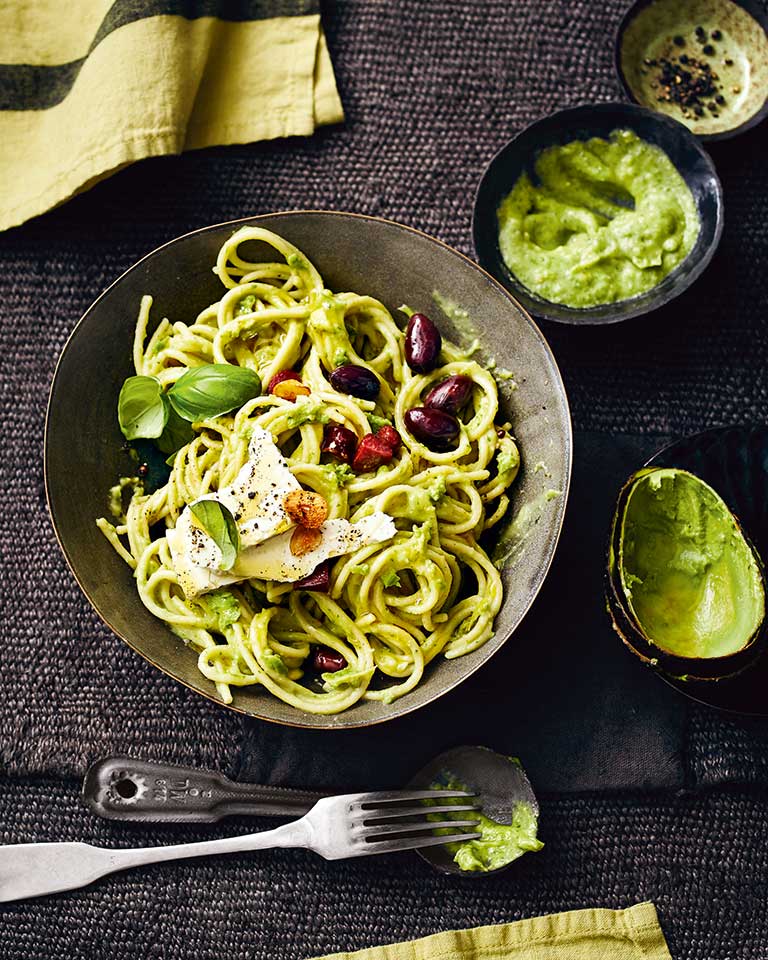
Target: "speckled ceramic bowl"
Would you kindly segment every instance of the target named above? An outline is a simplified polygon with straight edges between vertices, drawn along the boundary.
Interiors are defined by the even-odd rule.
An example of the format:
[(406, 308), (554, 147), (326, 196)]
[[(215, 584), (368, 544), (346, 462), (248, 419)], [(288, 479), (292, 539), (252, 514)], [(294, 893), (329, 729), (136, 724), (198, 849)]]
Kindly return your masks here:
[[(366, 726), (401, 716), (438, 698), (475, 672), (509, 639), (535, 599), (549, 568), (562, 526), (570, 479), (572, 448), (570, 417), (564, 387), (552, 352), (531, 318), (509, 294), (473, 262), (441, 242), (408, 227), (380, 219), (338, 212), (292, 212), (262, 216), (208, 227), (183, 236), (150, 253), (115, 282), (86, 312), (64, 348), (53, 381), (48, 410), (45, 443), (46, 491), (55, 529), (68, 563), (89, 601), (111, 629), (156, 667), (196, 691), (220, 703), (214, 686), (197, 671), (197, 656), (146, 610), (139, 598), (131, 571), (96, 528), (95, 519), (106, 514), (108, 488), (135, 466), (125, 450), (116, 415), (117, 397), (123, 380), (131, 374), (131, 344), (140, 297), (147, 292), (154, 296), (154, 318), (188, 319), (222, 296), (223, 288), (211, 269), (221, 244), (242, 226), (252, 222), (281, 234), (309, 255), (333, 290), (355, 290), (377, 297), (393, 311), (404, 302), (429, 313), (448, 338), (458, 339), (459, 333), (435, 302), (436, 293), (470, 311), (484, 349), (517, 376), (518, 388), (502, 394), (502, 404), (518, 438), (525, 466), (513, 490), (513, 509), (530, 517), (525, 540), (502, 571), (504, 598), (492, 639), (476, 651), (451, 661), (438, 656), (429, 666), (421, 683), (408, 695), (390, 704), (363, 700), (342, 714), (327, 717), (302, 713), (255, 686), (237, 689), (232, 709), (258, 718), (295, 726), (334, 728)], [(554, 501), (543, 497), (545, 485), (562, 491)], [(540, 461), (546, 461), (549, 477), (533, 468)]]
[[(568, 324), (589, 325), (612, 323), (649, 313), (674, 299), (690, 286), (705, 269), (717, 248), (723, 230), (723, 199), (721, 185), (712, 161), (695, 136), (680, 123), (659, 113), (633, 104), (617, 102), (583, 105), (559, 111), (536, 121), (508, 142), (491, 160), (478, 186), (473, 215), (473, 240), (479, 263), (507, 288), (529, 311), (539, 317)], [(524, 171), (531, 174), (537, 153), (550, 146), (595, 137), (607, 138), (616, 129), (630, 129), (645, 141), (663, 150), (683, 177), (693, 196), (701, 225), (700, 233), (690, 254), (655, 287), (636, 297), (587, 308), (575, 308), (545, 300), (523, 285), (506, 266), (499, 245), (497, 213), (499, 206)]]
[[(716, 140), (732, 137), (755, 125), (768, 115), (768, 8), (758, 0), (637, 0), (626, 13), (618, 29), (615, 47), (616, 70), (626, 95), (635, 102), (666, 114), (681, 122), (704, 140)], [(693, 105), (680, 105), (674, 73), (681, 71), (711, 79), (711, 92)], [(665, 62), (670, 85), (662, 76)], [(679, 89), (686, 84), (683, 76)]]

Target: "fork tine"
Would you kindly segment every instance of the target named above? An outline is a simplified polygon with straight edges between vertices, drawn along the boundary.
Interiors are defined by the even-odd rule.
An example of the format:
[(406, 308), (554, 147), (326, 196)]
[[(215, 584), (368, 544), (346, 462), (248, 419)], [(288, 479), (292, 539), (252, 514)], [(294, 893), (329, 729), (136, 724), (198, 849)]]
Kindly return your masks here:
[(404, 791), (392, 790), (357, 794), (350, 797), (351, 802), (358, 803), (364, 807), (371, 805), (375, 806), (382, 803), (406, 802), (422, 800), (436, 799), (463, 798), (467, 799), (477, 797), (477, 794), (467, 791), (429, 790), (412, 790)]
[(477, 827), (480, 821), (476, 820), (454, 820), (410, 822), (386, 824), (380, 824), (366, 831), (363, 836), (366, 841), (374, 841), (381, 837), (402, 834), (408, 834), (446, 828)]
[(408, 816), (416, 816), (423, 817), (429, 814), (452, 812), (457, 812), (479, 811), (479, 807), (471, 804), (465, 805), (424, 805), (412, 807), (392, 807), (381, 809), (362, 810), (364, 823), (378, 820), (400, 818)]
[(482, 836), (478, 831), (473, 833), (458, 833), (436, 837), (432, 836), (414, 837), (406, 837), (367, 843), (357, 849), (364, 853), (375, 854), (393, 852), (477, 839)]

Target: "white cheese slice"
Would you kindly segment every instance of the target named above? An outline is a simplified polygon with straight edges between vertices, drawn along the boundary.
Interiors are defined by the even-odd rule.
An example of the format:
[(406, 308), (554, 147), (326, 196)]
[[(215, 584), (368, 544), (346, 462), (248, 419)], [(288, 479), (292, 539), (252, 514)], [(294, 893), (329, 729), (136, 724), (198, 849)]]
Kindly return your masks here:
[(385, 541), (395, 536), (396, 530), (394, 520), (385, 513), (377, 511), (352, 524), (347, 519), (334, 519), (325, 521), (319, 529), (321, 540), (316, 548), (299, 557), (293, 555), (290, 547), (293, 529), (239, 553), (231, 572), (241, 579), (251, 578), (284, 582), (293, 582), (309, 575), (324, 560), (350, 553), (366, 545)]
[(188, 598), (249, 578), (289, 582), (301, 579), (310, 573), (324, 560), (351, 552), (366, 544), (380, 542), (393, 537), (396, 531), (394, 521), (384, 513), (375, 513), (354, 524), (344, 519), (328, 520), (320, 527), (321, 539), (317, 547), (301, 557), (294, 557), (290, 550), (290, 542), (295, 525), (285, 510), (284, 501), (287, 494), (301, 488), (269, 432), (255, 425), (249, 444), (249, 458), (232, 484), (202, 498), (215, 500), (226, 506), (236, 521), (240, 540), (240, 551), (233, 568), (225, 572), (220, 570), (222, 555), (216, 543), (197, 522), (187, 506), (181, 514), (174, 529), (168, 530), (166, 536), (179, 583)]
[[(241, 548), (253, 546), (292, 527), (293, 522), (284, 509), (285, 495), (301, 488), (269, 432), (255, 425), (249, 443), (249, 459), (239, 472), (232, 484), (198, 499), (214, 499), (226, 506), (237, 524)], [(215, 583), (210, 586), (206, 570), (217, 571), (221, 561), (221, 552), (215, 541), (197, 524), (188, 507), (182, 512), (174, 530), (168, 532), (167, 537), (175, 569), (188, 596), (215, 588)]]
[(323, 561), (355, 551), (361, 547), (391, 539), (396, 533), (395, 521), (387, 514), (377, 510), (354, 524), (345, 519), (327, 520), (319, 529), (321, 540), (316, 548), (299, 557), (292, 555), (290, 544), (294, 529), (289, 530), (240, 552), (232, 569), (226, 572), (192, 562), (188, 552), (183, 549), (189, 517), (185, 510), (174, 529), (167, 532), (167, 538), (171, 551), (175, 570), (186, 596), (191, 599), (211, 590), (250, 578), (283, 582), (293, 582), (309, 575)]
[(232, 484), (201, 499), (216, 499), (229, 509), (235, 519), (240, 537), (241, 549), (263, 541), (287, 529), (293, 524), (285, 509), (283, 503), (286, 494), (301, 488), (269, 432), (258, 426), (254, 426), (249, 445), (249, 459), (240, 471)]

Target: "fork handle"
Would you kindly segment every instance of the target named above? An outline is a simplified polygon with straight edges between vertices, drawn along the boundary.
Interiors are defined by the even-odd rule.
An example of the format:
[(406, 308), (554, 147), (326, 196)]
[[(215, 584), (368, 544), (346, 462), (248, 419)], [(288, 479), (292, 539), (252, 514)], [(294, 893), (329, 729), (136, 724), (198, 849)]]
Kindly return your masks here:
[(226, 816), (239, 815), (297, 817), (306, 814), (323, 794), (306, 791), (234, 782), (220, 773), (204, 769), (138, 760), (123, 756), (103, 758), (95, 763), (86, 772), (81, 795), (91, 811), (107, 819), (149, 822), (215, 822)]
[(141, 848), (128, 848), (109, 852), (113, 854), (117, 853), (115, 870), (120, 870), (160, 862), (221, 854), (236, 853), (278, 848), (308, 847), (311, 837), (311, 829), (306, 819), (302, 818), (280, 826), (271, 830), (257, 833), (206, 841)]
[(81, 888), (108, 874), (143, 865), (188, 858), (284, 847), (307, 847), (311, 839), (311, 829), (305, 817), (272, 830), (248, 835), (192, 843), (144, 848), (108, 849), (77, 842), (20, 844), (0, 847), (0, 902), (8, 902)]

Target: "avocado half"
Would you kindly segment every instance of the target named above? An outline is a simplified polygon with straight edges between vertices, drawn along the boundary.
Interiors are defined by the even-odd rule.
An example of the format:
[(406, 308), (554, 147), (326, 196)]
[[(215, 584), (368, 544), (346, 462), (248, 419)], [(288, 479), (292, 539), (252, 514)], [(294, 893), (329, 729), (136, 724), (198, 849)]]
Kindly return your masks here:
[(633, 653), (650, 666), (681, 679), (716, 680), (735, 675), (753, 663), (765, 647), (765, 575), (762, 561), (726, 503), (712, 487), (690, 472), (679, 468), (644, 468), (631, 476), (619, 494), (609, 541), (606, 586), (607, 605), (615, 630)]

